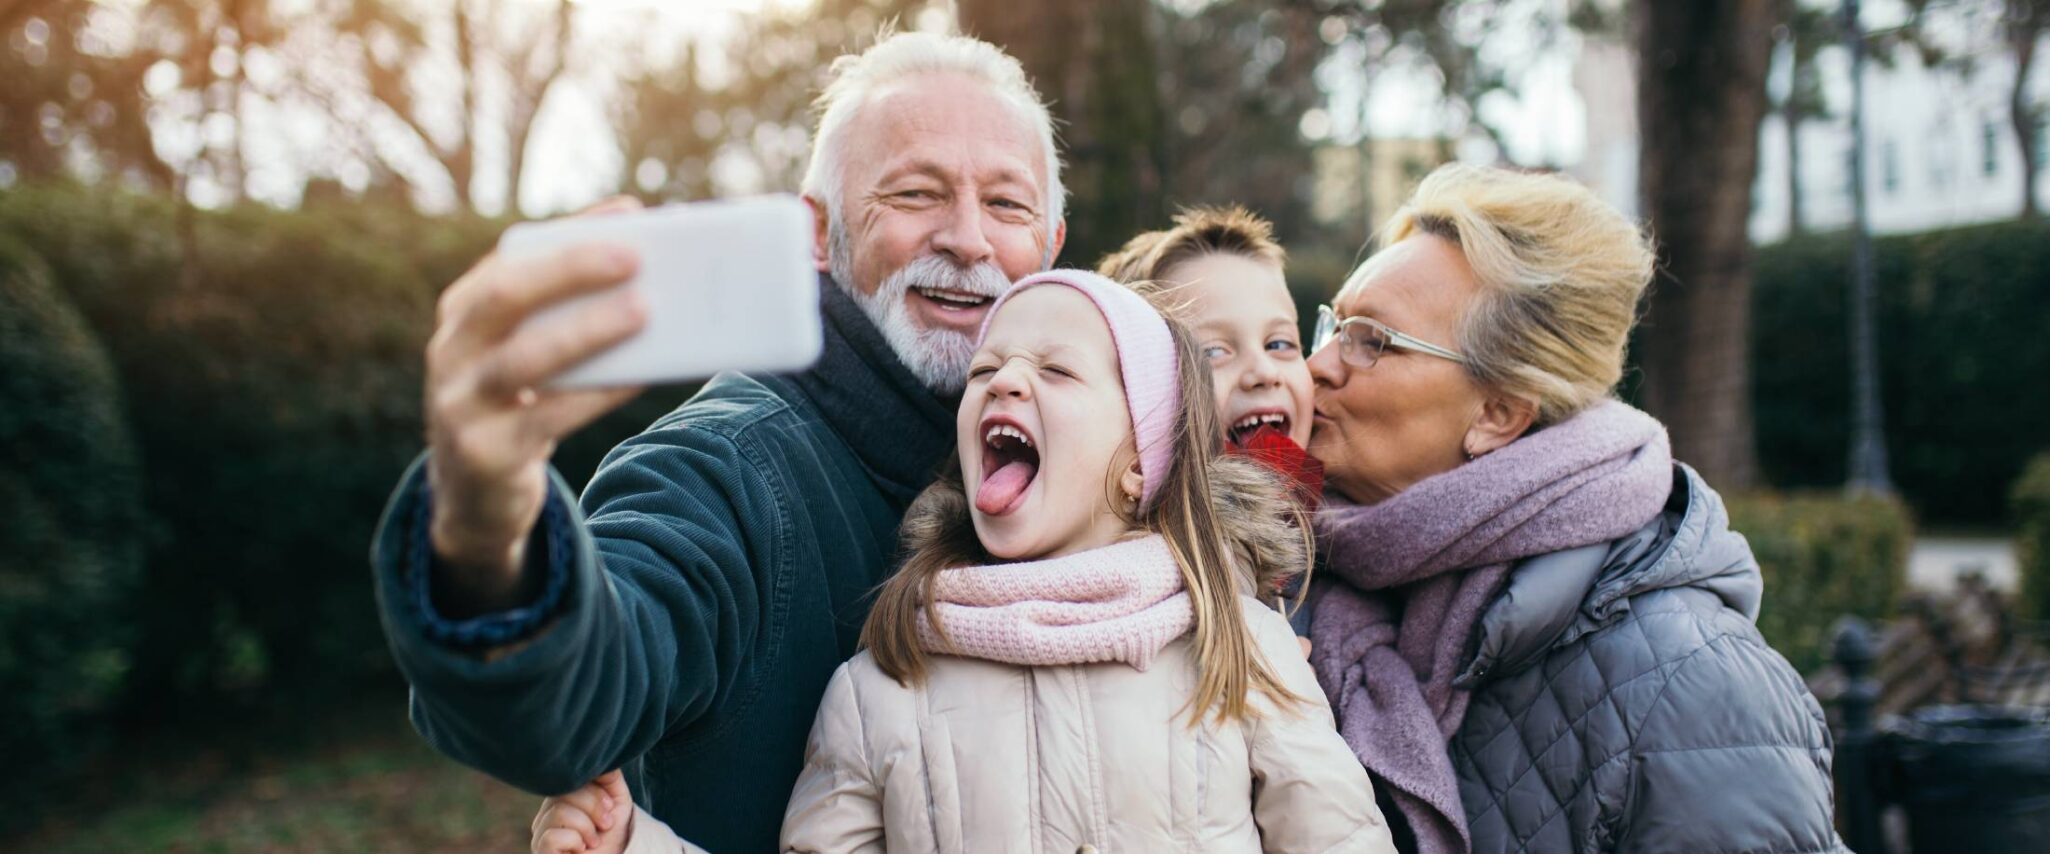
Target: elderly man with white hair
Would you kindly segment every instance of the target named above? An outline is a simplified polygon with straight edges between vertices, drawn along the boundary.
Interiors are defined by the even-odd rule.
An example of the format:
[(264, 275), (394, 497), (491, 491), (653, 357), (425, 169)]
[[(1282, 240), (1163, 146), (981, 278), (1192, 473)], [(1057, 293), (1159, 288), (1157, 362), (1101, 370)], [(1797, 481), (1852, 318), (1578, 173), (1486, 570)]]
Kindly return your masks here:
[(1049, 265), (1064, 240), (1059, 164), (1049, 115), (1016, 61), (989, 44), (963, 37), (909, 32), (837, 61), (825, 93), (804, 192), (815, 213), (826, 349), (816, 367), (793, 375), (725, 375), (609, 455), (578, 502), (546, 463), (558, 440), (627, 400), (632, 390), (538, 391), (549, 377), (638, 331), (645, 311), (626, 291), (597, 301), (565, 325), (526, 330), (520, 320), (572, 296), (605, 289), (630, 277), (637, 259), (617, 247), (585, 244), (518, 265), (487, 256), (446, 291), (425, 360), (428, 450), (397, 487), (372, 550), (378, 597), (389, 645), (412, 688), (412, 721), (432, 744), (452, 757), (535, 793), (563, 793), (622, 765), (637, 802), (710, 851), (772, 849), (820, 695), (835, 667), (854, 653), (870, 590), (889, 572), (899, 518), (953, 448), (953, 415), (975, 334), (989, 303), (1015, 279)]

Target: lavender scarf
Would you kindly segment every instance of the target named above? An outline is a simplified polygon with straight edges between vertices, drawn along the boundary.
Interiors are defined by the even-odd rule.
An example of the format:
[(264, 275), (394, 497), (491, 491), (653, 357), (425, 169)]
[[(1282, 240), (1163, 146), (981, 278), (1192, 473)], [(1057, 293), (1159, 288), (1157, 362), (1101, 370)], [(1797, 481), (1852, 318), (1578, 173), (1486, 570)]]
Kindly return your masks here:
[(1378, 504), (1363, 507), (1331, 499), (1317, 518), (1318, 543), (1330, 578), (1314, 612), (1312, 662), (1338, 719), (1341, 734), (1408, 821), (1424, 854), (1467, 853), (1472, 844), (1446, 744), (1462, 723), (1470, 693), (1454, 681), (1469, 660), (1478, 622), (1518, 559), (1614, 540), (1640, 528), (1661, 511), (1672, 485), (1671, 454), (1663, 425), (1626, 404), (1610, 400), (1448, 472), (1427, 479)]

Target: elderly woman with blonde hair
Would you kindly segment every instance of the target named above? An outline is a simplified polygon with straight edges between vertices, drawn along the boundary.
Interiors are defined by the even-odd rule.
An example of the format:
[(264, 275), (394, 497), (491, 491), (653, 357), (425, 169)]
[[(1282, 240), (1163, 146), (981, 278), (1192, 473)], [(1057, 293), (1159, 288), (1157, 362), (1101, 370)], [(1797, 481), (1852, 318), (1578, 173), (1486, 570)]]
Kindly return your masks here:
[(1719, 495), (1671, 454), (1663, 425), (1613, 397), (1640, 297), (1654, 273), (1654, 248), (1643, 230), (1579, 185), (1559, 177), (1455, 165), (1434, 171), (1387, 227), (1380, 250), (1359, 267), (1321, 315), (1309, 365), (1316, 384), (1310, 452), (1326, 465), (1327, 505), (1316, 525), (1324, 568), (1312, 592), (1312, 661), (1350, 746), (1374, 776), (1404, 849), (1429, 852), (1562, 851), (1810, 852), (1843, 850), (1833, 828), (1829, 738), (1820, 709), (1794, 670), (1756, 631), (1762, 579), (1744, 537), (1730, 529)]

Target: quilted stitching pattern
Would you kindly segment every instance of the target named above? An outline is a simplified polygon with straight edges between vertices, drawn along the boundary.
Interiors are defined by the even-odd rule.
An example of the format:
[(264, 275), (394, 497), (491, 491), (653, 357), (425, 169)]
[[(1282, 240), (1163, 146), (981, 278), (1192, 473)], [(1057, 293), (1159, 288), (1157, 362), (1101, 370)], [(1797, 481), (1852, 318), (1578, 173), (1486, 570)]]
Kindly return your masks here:
[[(1607, 564), (1572, 615), (1517, 613), (1539, 627), (1570, 616), (1566, 629), (1545, 648), (1534, 647), (1475, 662), (1476, 667), (1506, 660), (1528, 663), (1481, 675), (1460, 728), (1448, 742), (1475, 852), (1653, 851), (1805, 853), (1846, 851), (1834, 831), (1829, 736), (1820, 708), (1790, 664), (1767, 646), (1750, 618), (1759, 605), (1759, 570), (1742, 536), (1730, 531), (1720, 499), (1690, 469), (1676, 465), (1676, 495), (1685, 497), (1644, 530), (1612, 545)], [(1557, 583), (1563, 575), (1519, 576), (1525, 584)], [(1496, 637), (1537, 638), (1504, 624)]]
[[(1727, 698), (1673, 695), (1694, 690), (1673, 679), (1682, 666), (1729, 672), (1752, 683), (1739, 690), (1746, 697), (1783, 694), (1799, 683), (1783, 660), (1770, 653), (1747, 620), (1727, 619), (1719, 599), (1705, 591), (1682, 588), (1634, 596), (1615, 622), (1547, 653), (1534, 667), (1481, 684), (1473, 695), (1465, 721), (1450, 745), (1477, 852), (1609, 850), (1628, 843), (1633, 813), (1634, 760), (1653, 750), (1728, 752), (1769, 745), (1812, 759), (1815, 773), (1791, 775), (1788, 781), (1803, 796), (1828, 804), (1827, 735), (1819, 720), (1800, 713), (1801, 703), (1759, 702), (1758, 712), (1727, 731), (1645, 732), (1646, 720), (1663, 709), (1704, 707)], [(1779, 839), (1770, 851), (1838, 850), (1826, 808), (1813, 817), (1816, 827), (1765, 828)], [(1720, 821), (1743, 822), (1745, 817), (1717, 816), (1717, 803), (1688, 804), (1704, 837), (1683, 850), (1714, 851)], [(1761, 652), (1784, 674), (1759, 669)], [(1680, 729), (1685, 719), (1661, 719), (1665, 729)]]

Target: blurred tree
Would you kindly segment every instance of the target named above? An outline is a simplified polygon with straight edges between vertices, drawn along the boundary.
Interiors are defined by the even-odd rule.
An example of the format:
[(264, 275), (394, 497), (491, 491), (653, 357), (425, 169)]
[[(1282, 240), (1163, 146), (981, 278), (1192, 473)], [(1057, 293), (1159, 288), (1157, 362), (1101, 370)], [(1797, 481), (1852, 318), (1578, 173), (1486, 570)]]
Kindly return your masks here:
[(199, 131), (191, 151), (177, 166), (182, 179), (197, 177), (210, 181), (227, 201), (239, 200), (247, 196), (247, 111), (254, 94), (248, 72), (250, 57), (268, 50), (284, 32), (271, 14), (272, 0), (156, 0), (137, 11), (138, 43), (130, 56), (151, 59), (149, 73), (165, 74), (174, 69), (177, 83), (159, 86), (163, 91), (151, 99), (159, 104), (181, 99)]
[(721, 108), (725, 95), (704, 85), (698, 69), (696, 46), (686, 44), (680, 57), (666, 66), (649, 63), (621, 83), (621, 94), (612, 100), (610, 117), (624, 166), (621, 173), (619, 192), (635, 194), (650, 202), (691, 200), (712, 197), (711, 162), (718, 152), (726, 118)]
[(931, 0), (818, 0), (810, 7), (762, 10), (745, 18), (731, 37), (716, 43), (690, 43), (666, 58), (644, 44), (631, 49), (611, 108), (613, 130), (625, 163), (620, 188), (651, 200), (686, 200), (733, 192), (796, 191), (808, 156), (811, 106), (831, 62), (839, 56), (866, 48), (884, 28), (909, 29), (926, 24), (937, 4)]
[[(1068, 234), (1063, 264), (1092, 268), (1097, 258), (1135, 233), (1166, 224), (1168, 149), (1165, 100), (1156, 47), (1156, 8), (1150, 0), (1071, 1), (1028, 4), (1004, 0), (963, 0), (957, 4), (961, 31), (999, 44), (1023, 64), (1040, 93), (1051, 104), (1064, 145), (1066, 183), (1071, 197), (1066, 210)], [(1229, 123), (1220, 114), (1217, 126)]]
[(531, 137), (542, 105), (550, 89), (571, 67), (571, 45), (572, 29), (570, 0), (557, 0), (544, 17), (503, 46), (500, 58), (506, 72), (509, 91), (507, 124), (508, 148), (506, 174), (507, 197), (504, 210), (517, 212), (519, 208), (519, 190), (523, 186)]
[[(33, 181), (62, 175), (90, 183), (111, 180), (213, 206), (249, 197), (251, 114), (297, 106), (330, 126), (331, 136), (346, 139), (366, 135), (351, 120), (362, 111), (343, 109), (350, 86), (334, 83), (341, 65), (332, 51), (340, 14), (334, 3), (288, 3), (277, 0), (174, 0), (121, 4), (68, 0), (0, 0), (0, 35), (8, 49), (7, 75), (0, 75), (0, 165), (16, 179)], [(370, 144), (333, 145), (282, 166), (307, 178), (333, 175), (346, 162), (370, 162), (371, 187), (389, 177)], [(273, 184), (271, 202), (286, 201)]]
[(2040, 211), (2036, 195), (2036, 179), (2043, 165), (2040, 161), (2042, 153), (2037, 144), (2044, 124), (2041, 108), (2029, 99), (2027, 84), (2030, 80), (2037, 44), (2050, 24), (2050, 0), (2004, 0), (2001, 31), (2014, 58), (2015, 68), (2009, 91), (2010, 123), (2020, 150), (2023, 172), (2021, 218), (2034, 220)]
[[(573, 31), (570, 0), (556, 0), (537, 12), (522, 15), (515, 6), (478, 0), (444, 0), (428, 3), (387, 0), (347, 0), (335, 23), (341, 33), (352, 37), (363, 82), (371, 96), (413, 136), (447, 179), (458, 207), (476, 211), (485, 203), (484, 188), (478, 181), (478, 143), (483, 136), (505, 145), (502, 172), (506, 211), (517, 211), (533, 126), (549, 90), (576, 65), (571, 49)], [(454, 86), (422, 82), (453, 71)], [(402, 181), (405, 171), (392, 164)]]
[(122, 52), (99, 27), (102, 6), (87, 0), (0, 0), (0, 50), (5, 50), (5, 73), (0, 75), (0, 178), (0, 186), (16, 181), (45, 179), (71, 173), (79, 162), (91, 165), (95, 173), (158, 189), (170, 189), (176, 179), (175, 169), (156, 152), (149, 127), (143, 78), (158, 57), (147, 53)]
[[(1170, 205), (1244, 203), (1274, 221), (1279, 238), (1299, 244), (1313, 239), (1309, 210), (1316, 174), (1314, 150), (1330, 138), (1327, 96), (1314, 76), (1334, 45), (1320, 36), (1321, 17), (1292, 3), (1213, 3), (1189, 11), (1178, 5), (1162, 5), (1159, 75), (1166, 146), (1165, 195)], [(1355, 245), (1361, 236), (1348, 233), (1341, 242)], [(1142, 227), (1159, 228), (1166, 224), (1155, 219)]]
[[(1023, 63), (1043, 97), (1049, 100), (1061, 133), (1069, 191), (1068, 240), (1062, 263), (1087, 266), (1137, 232), (1164, 226), (1171, 209), (1181, 205), (1233, 202), (1249, 205), (1275, 221), (1284, 241), (1308, 237), (1308, 205), (1314, 179), (1313, 146), (1329, 128), (1314, 74), (1331, 47), (1319, 34), (1320, 14), (1305, 4), (1274, 0), (1240, 3), (1161, 3), (1148, 0), (1022, 4), (988, 0), (964, 0), (957, 7), (961, 30), (999, 44)], [(1307, 137), (1304, 118), (1315, 110), (1319, 117), (1315, 141)]]
[(1696, 466), (1710, 482), (1725, 490), (1742, 490), (1757, 482), (1748, 356), (1752, 249), (1747, 230), (1760, 127), (1767, 104), (1765, 81), (1778, 9), (1772, 0), (1720, 0), (1716, 2), (1674, 3), (1634, 0), (1631, 9), (1638, 60), (1639, 187), (1642, 210), (1659, 240), (1660, 276), (1651, 293), (1637, 348), (1643, 372), (1642, 402), (1669, 427), (1675, 456)]
[(1780, 22), (1775, 28), (1776, 40), (1784, 46), (1787, 63), (1787, 89), (1777, 97), (1776, 107), (1786, 131), (1787, 191), (1789, 203), (1788, 234), (1798, 236), (1807, 231), (1802, 182), (1800, 131), (1810, 119), (1828, 119), (1830, 115), (1814, 60), (1822, 49), (1840, 41), (1834, 19), (1828, 10), (1800, 0), (1780, 0), (1778, 12)]
[[(1343, 28), (1350, 37), (1372, 46), (1367, 52), (1370, 65), (1407, 66), (1429, 69), (1438, 78), (1442, 102), (1464, 120), (1465, 127), (1492, 142), (1499, 163), (1518, 165), (1502, 125), (1490, 118), (1483, 104), (1521, 96), (1519, 77), (1532, 59), (1558, 49), (1571, 31), (1605, 33), (1617, 27), (1619, 14), (1604, 0), (1385, 0), (1374, 4), (1344, 0), (1305, 0), (1299, 3)], [(1451, 134), (1461, 130), (1449, 127), (1440, 159), (1453, 159)]]

